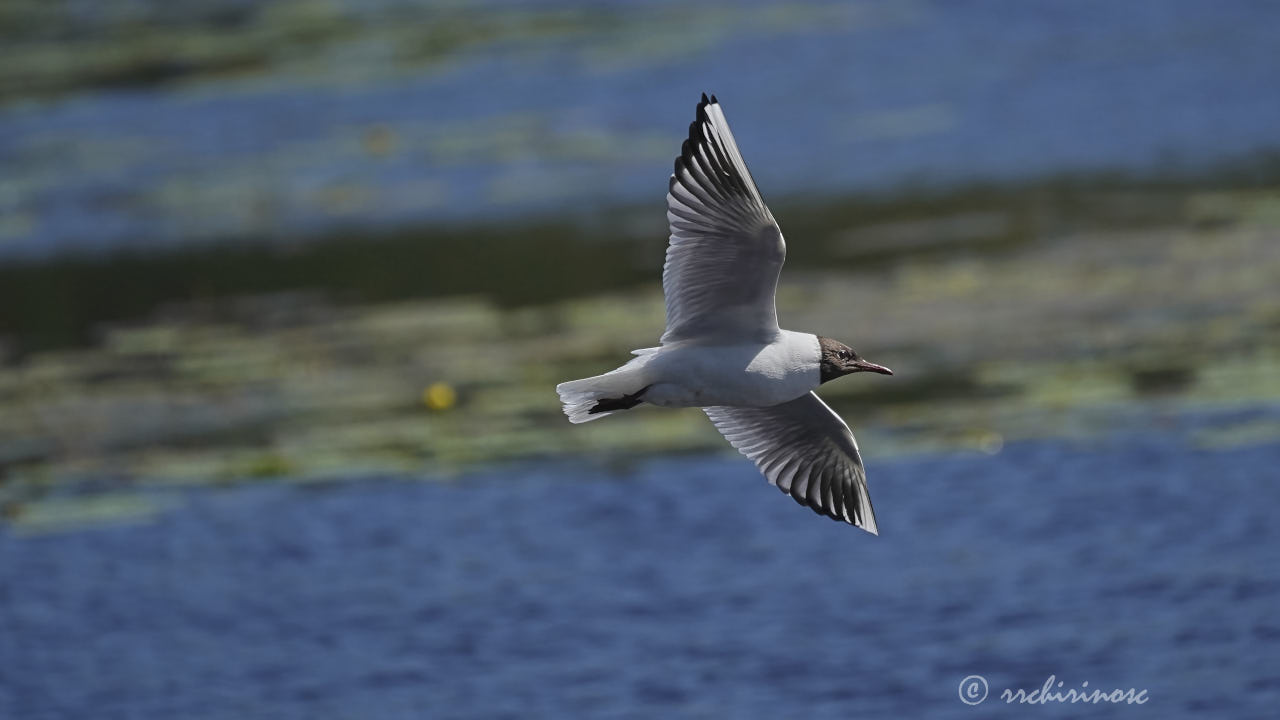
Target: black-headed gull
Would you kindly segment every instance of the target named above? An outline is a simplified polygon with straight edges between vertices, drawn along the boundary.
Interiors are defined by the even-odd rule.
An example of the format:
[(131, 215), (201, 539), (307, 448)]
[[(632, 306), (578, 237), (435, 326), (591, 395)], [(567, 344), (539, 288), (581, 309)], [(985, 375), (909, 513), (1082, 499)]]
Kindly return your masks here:
[(754, 462), (771, 483), (820, 514), (878, 533), (857, 444), (847, 425), (812, 391), (823, 383), (853, 372), (893, 373), (887, 368), (864, 360), (848, 346), (824, 336), (779, 329), (774, 296), (786, 249), (782, 234), (747, 169), (717, 99), (703, 95), (670, 179), (667, 198), (670, 239), (663, 274), (667, 324), (659, 347), (633, 351), (637, 358), (604, 375), (562, 383), (556, 387), (570, 422), (583, 423), (646, 403), (664, 407), (700, 407), (734, 447)]

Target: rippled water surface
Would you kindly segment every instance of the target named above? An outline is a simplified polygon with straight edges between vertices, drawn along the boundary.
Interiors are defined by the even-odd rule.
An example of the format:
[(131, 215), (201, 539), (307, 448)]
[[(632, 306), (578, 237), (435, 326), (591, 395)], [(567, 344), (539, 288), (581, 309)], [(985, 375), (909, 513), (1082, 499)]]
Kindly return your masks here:
[(228, 717), (977, 717), (957, 696), (961, 678), (981, 673), (992, 689), (983, 709), (1012, 716), (1064, 716), (1065, 708), (1006, 708), (996, 697), (1003, 687), (1035, 689), (1052, 673), (1068, 687), (1146, 688), (1148, 704), (1092, 709), (1119, 717), (1264, 717), (1280, 702), (1280, 531), (1274, 521), (1280, 444), (1207, 451), (1174, 439), (1136, 438), (1085, 447), (1051, 441), (1016, 443), (996, 455), (958, 454), (873, 462), (870, 476), (883, 534), (879, 539), (812, 515), (770, 489), (743, 460), (724, 458), (659, 459), (615, 476), (583, 465), (514, 470), (443, 484), (390, 481), (205, 490), (182, 496), (181, 507), (148, 524), (30, 536), (0, 535), (0, 716), (21, 718)]
[[(1273, 4), (1240, 2), (1077, 2), (1054, 9), (1020, 3), (843, 2), (590, 4), (553, 0), (538, 3), (300, 2), (277, 14), (242, 3), (215, 4), (236, 22), (215, 22), (206, 3), (168, 4), (151, 27), (127, 17), (112, 26), (115, 45), (72, 44), (82, 21), (72, 9), (66, 45), (21, 45), (21, 59), (78, 89), (0, 107), (0, 260), (224, 239), (297, 237), (350, 228), (552, 212), (561, 215), (612, 205), (658, 201), (699, 92), (718, 92), (766, 196), (825, 195), (1096, 171), (1178, 172), (1249, 159), (1280, 144), (1280, 103), (1275, 103), (1274, 56), (1280, 22)], [(144, 71), (153, 46), (169, 47), (171, 82), (78, 87), (95, 76), (89, 56)], [(170, 57), (189, 47), (194, 57)]]

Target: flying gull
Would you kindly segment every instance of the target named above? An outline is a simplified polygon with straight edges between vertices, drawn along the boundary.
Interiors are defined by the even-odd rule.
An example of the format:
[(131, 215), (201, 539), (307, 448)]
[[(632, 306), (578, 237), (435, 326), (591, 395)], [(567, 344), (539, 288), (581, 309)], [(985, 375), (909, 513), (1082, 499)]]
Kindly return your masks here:
[(716, 97), (703, 95), (670, 179), (667, 200), (670, 237), (663, 274), (667, 324), (659, 346), (632, 351), (636, 358), (609, 373), (556, 386), (569, 421), (580, 424), (647, 403), (660, 407), (700, 407), (733, 447), (754, 462), (770, 483), (818, 513), (879, 534), (857, 445), (849, 427), (812, 391), (821, 384), (854, 372), (892, 373), (888, 368), (866, 361), (846, 345), (823, 336), (781, 329), (776, 316), (775, 291), (786, 250), (783, 236), (749, 173)]

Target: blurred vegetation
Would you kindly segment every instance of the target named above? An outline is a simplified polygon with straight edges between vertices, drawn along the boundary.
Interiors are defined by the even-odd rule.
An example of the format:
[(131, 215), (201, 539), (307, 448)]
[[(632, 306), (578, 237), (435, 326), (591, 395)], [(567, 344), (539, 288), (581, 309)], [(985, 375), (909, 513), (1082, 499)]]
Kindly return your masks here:
[(428, 23), (422, 23), (420, 3), (362, 3), (327, 0), (288, 0), (284, 2), (197, 2), (52, 3), (39, 0), (10, 0), (0, 5), (0, 41), (5, 44), (8, 61), (0, 66), (0, 98), (41, 96), (89, 88), (148, 86), (192, 77), (298, 71), (301, 56), (312, 66), (316, 57), (341, 54), (344, 47), (377, 35), (395, 60), (406, 63), (439, 59), (472, 43), (518, 37), (531, 31), (568, 32), (581, 27), (592, 12), (541, 13), (479, 11), (459, 3), (435, 3)]
[(50, 96), (92, 88), (143, 87), (201, 77), (288, 75), (294, 78), (371, 73), (384, 77), (389, 66), (418, 71), (482, 44), (521, 44), (570, 39), (585, 43), (584, 50), (595, 62), (624, 63), (629, 56), (652, 57), (655, 51), (686, 54), (733, 33), (754, 29), (785, 30), (834, 23), (875, 25), (912, 16), (915, 9), (865, 6), (852, 10), (822, 3), (793, 3), (778, 7), (742, 7), (731, 3), (690, 8), (677, 4), (526, 7), (438, 0), (393, 0), (371, 3), (354, 0), (284, 0), (275, 2), (180, 0), (172, 2), (47, 2), (43, 0), (8, 0), (0, 5), (0, 43), (5, 47), (6, 62), (0, 65), (0, 101)]
[[(630, 349), (654, 344), (664, 321), (658, 274), (663, 244), (659, 229), (645, 243), (613, 244), (596, 232), (547, 225), (534, 230), (341, 241), (270, 252), (249, 247), (123, 259), (104, 269), (86, 261), (3, 269), (5, 304), (52, 308), (42, 323), (5, 334), (9, 355), (0, 372), (0, 496), (11, 519), (54, 488), (78, 486), (101, 489), (278, 478), (302, 481), (375, 474), (446, 475), (474, 464), (582, 454), (606, 456), (726, 448), (701, 413), (641, 410), (581, 427), (564, 421), (553, 388), (558, 381), (604, 372), (625, 360)], [(1168, 420), (1184, 411), (1252, 408), (1280, 397), (1280, 190), (1120, 189), (1057, 193), (1042, 190), (971, 192), (903, 205), (842, 203), (819, 210), (782, 207), (776, 213), (792, 243), (778, 303), (785, 325), (840, 337), (897, 372), (893, 378), (849, 378), (824, 387), (823, 395), (850, 421), (871, 455), (956, 447), (994, 453), (1008, 440), (1063, 434), (1085, 438)], [(1272, 437), (1274, 419), (1247, 416), (1198, 434), (1208, 447)], [(65, 316), (64, 334), (41, 334)]]
[[(497, 3), (338, 0), (122, 2), (10, 0), (0, 4), (0, 104), (24, 129), (4, 152), (13, 172), (0, 180), (0, 244), (12, 251), (0, 265), (0, 516), (26, 529), (111, 521), (162, 511), (157, 487), (280, 480), (309, 483), (377, 474), (443, 478), (477, 464), (552, 458), (620, 459), (660, 452), (731, 451), (700, 412), (640, 410), (575, 428), (561, 416), (554, 384), (615, 368), (633, 348), (656, 344), (664, 319), (659, 277), (667, 235), (660, 197), (623, 209), (588, 194), (599, 185), (623, 199), (676, 150), (654, 117), (628, 124), (636, 99), (668, 87), (673, 69), (698, 64), (703, 78), (741, 77), (734, 41), (822, 61), (778, 68), (767, 84), (807, 74), (850, 44), (915, 24), (924, 43), (960, 18), (1004, 34), (1003, 14), (950, 13), (914, 3), (663, 4), (560, 7)], [(1089, 439), (1211, 413), (1218, 419), (1188, 433), (1206, 448), (1275, 440), (1280, 377), (1280, 155), (1238, 149), (1267, 146), (1265, 130), (1234, 145), (1166, 132), (1167, 162), (1128, 158), (1131, 175), (1059, 176), (1063, 158), (1037, 159), (1023, 136), (1025, 175), (1004, 174), (998, 162), (942, 188), (924, 181), (937, 150), (1010, 131), (1011, 123), (1052, 119), (1017, 112), (1092, 97), (1093, 134), (1129, 122), (1097, 87), (1099, 57), (1124, 66), (1158, 64), (1149, 93), (1183, 91), (1183, 64), (1215, 64), (1239, 28), (1228, 18), (1208, 29), (1198, 55), (1185, 56), (1179, 27), (1130, 38), (1138, 18), (1077, 46), (988, 58), (959, 74), (929, 78), (958, 56), (944, 52), (902, 72), (924, 95), (890, 93), (895, 81), (844, 70), (793, 89), (791, 99), (831, 91), (828, 123), (810, 129), (845, 155), (870, 151), (893, 176), (874, 194), (814, 197), (805, 181), (844, 169), (827, 157), (789, 166), (787, 137), (754, 149), (784, 179), (770, 203), (790, 242), (778, 305), (785, 326), (839, 337), (898, 374), (837, 381), (822, 393), (852, 424), (869, 456), (958, 448), (995, 454), (1008, 441), (1050, 435)], [(461, 86), (518, 97), (468, 115), (434, 117), (439, 102), (458, 103), (456, 88), (407, 92), (418, 79), (450, 76)], [(561, 54), (575, 67), (563, 93), (597, 97), (567, 111), (560, 93), (492, 83), (513, 63), (540, 64), (538, 79), (560, 89)], [(241, 98), (245, 102), (141, 104), (102, 128), (96, 115), (121, 98)], [(313, 104), (285, 102), (294, 124), (254, 105), (321, 84), (329, 91)], [(1021, 83), (1066, 61), (1068, 84), (1042, 95)], [(800, 127), (800, 103), (775, 102), (769, 127)], [(1100, 141), (1073, 128), (1055, 137), (1084, 158)], [(145, 129), (119, 119), (158, 111), (174, 116)], [(1230, 113), (1261, 118), (1237, 87)], [(345, 125), (338, 110), (382, 103)], [(969, 184), (982, 177), (1022, 177), (1005, 185)], [(1005, 56), (1032, 64), (1010, 79)], [(82, 115), (41, 114), (65, 101)], [(204, 119), (203, 142), (184, 130)], [(1223, 121), (1211, 112), (1186, 126)], [(310, 125), (312, 110), (335, 117)], [(447, 214), (467, 202), (474, 214)]]
[[(0, 352), (14, 358), (33, 351), (80, 346), (97, 341), (102, 323), (140, 318), (173, 304), (293, 290), (315, 291), (338, 303), (362, 303), (466, 295), (481, 296), (503, 308), (588, 296), (613, 290), (652, 287), (661, 268), (666, 232), (665, 219), (651, 207), (613, 208), (595, 219), (531, 220), (335, 232), (301, 242), (269, 242), (246, 238), (167, 249), (130, 249), (95, 255), (79, 254), (47, 261), (0, 264)], [(802, 241), (789, 249), (788, 270), (812, 268), (860, 270), (889, 267), (908, 259), (918, 260), (1013, 249), (1043, 239), (1103, 230), (1235, 223), (1234, 206), (1215, 208), (1196, 198), (1208, 197), (1203, 182), (1171, 179), (1161, 183), (1089, 176), (1034, 184), (971, 186), (956, 190), (851, 198), (835, 201), (773, 203), (788, 236)], [(1214, 184), (1218, 195), (1243, 198), (1268, 191), (1269, 165), (1254, 162), (1247, 173), (1228, 174)]]

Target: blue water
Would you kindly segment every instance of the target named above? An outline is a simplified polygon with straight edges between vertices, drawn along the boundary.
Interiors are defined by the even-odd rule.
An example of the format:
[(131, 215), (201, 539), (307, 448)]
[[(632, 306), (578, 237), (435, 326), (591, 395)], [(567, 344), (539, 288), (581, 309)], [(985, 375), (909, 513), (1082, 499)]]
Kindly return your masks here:
[[(571, 465), (477, 476), (446, 484), (383, 481), (307, 488), (273, 486), (197, 492), (152, 524), (20, 538), (0, 534), (0, 716), (8, 718), (258, 718), (675, 717), (796, 718), (1042, 716), (1181, 717), (1272, 717), (1280, 699), (1280, 527), (1273, 519), (1280, 496), (1280, 444), (1210, 452), (1155, 437), (1087, 447), (1058, 442), (1015, 443), (996, 456), (944, 455), (872, 463), (872, 491), (884, 533), (878, 538), (813, 515), (765, 485), (746, 462), (727, 458), (657, 460), (618, 476)], [(1002, 688), (1038, 689), (1052, 673), (1068, 687), (1146, 689), (1147, 705), (1009, 708), (997, 699)], [(991, 693), (980, 711), (960, 703), (958, 684), (970, 674), (985, 675)]]
[[(661, 203), (670, 167), (701, 91), (719, 93), (758, 182), (770, 200), (811, 193), (835, 195), (1113, 170), (1157, 177), (1238, 161), (1280, 146), (1280, 103), (1275, 70), (1280, 34), (1280, 5), (1264, 2), (1179, 0), (943, 3), (915, 2), (704, 3), (586, 4), (572, 0), (544, 0), (533, 11), (521, 2), (495, 1), (485, 6), (523, 31), (460, 47), (435, 63), (405, 67), (391, 60), (404, 37), (354, 30), (348, 42), (289, 49), (297, 60), (258, 76), (217, 76), (148, 88), (88, 89), (64, 97), (0, 106), (0, 260), (238, 238), (258, 240), (417, 222), (487, 219), (524, 213), (601, 213), (620, 203)], [(574, 17), (592, 7), (597, 21), (567, 34), (533, 29), (539, 16)], [(431, 27), (436, 7), (430, 2), (394, 3), (396, 23)], [(384, 7), (339, 3), (356, 16), (376, 16)], [(390, 139), (383, 152), (367, 149), (370, 133)]]

